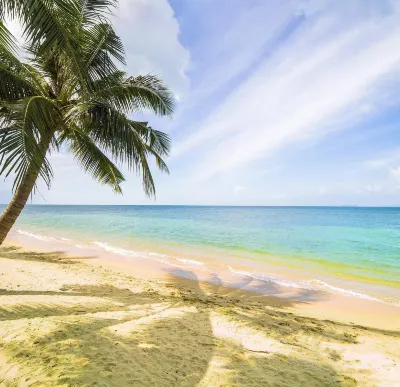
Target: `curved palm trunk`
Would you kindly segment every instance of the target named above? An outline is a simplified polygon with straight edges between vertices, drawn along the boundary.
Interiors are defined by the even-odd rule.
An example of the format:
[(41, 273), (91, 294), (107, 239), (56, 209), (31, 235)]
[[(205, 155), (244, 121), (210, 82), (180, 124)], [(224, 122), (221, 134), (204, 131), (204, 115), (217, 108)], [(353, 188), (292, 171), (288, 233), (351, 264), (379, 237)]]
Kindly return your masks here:
[[(0, 246), (3, 242), (20, 214), (25, 206), (32, 191), (35, 185), (39, 172), (36, 166), (32, 165), (31, 164), (20, 185), (16, 191), (11, 201), (3, 213), (0, 218)], [(42, 163), (44, 162), (45, 156), (49, 148), (51, 135), (48, 139), (43, 139), (39, 145), (42, 146), (45, 151), (43, 152)]]

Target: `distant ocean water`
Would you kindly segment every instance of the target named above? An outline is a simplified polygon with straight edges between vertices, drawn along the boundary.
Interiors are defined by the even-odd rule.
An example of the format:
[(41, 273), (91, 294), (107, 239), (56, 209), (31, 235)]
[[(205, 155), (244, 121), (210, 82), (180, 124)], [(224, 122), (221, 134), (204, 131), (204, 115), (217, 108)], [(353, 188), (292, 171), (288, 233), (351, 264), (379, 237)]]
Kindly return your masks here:
[[(400, 303), (400, 208), (322, 207), (214, 207), (192, 206), (42, 206), (28, 205), (14, 227), (13, 233), (40, 240), (107, 252), (133, 260), (138, 257), (165, 261), (180, 266), (205, 268), (220, 266), (234, 274), (251, 276), (256, 279), (301, 287), (316, 287), (396, 304)], [(288, 279), (284, 274), (286, 269), (295, 274)]]

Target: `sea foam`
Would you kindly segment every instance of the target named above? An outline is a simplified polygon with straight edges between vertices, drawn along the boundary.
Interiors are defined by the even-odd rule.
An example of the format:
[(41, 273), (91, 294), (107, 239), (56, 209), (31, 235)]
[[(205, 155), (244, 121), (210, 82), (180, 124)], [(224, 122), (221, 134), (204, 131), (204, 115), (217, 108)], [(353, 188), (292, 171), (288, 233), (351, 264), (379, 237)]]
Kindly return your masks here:
[(17, 229), (17, 233), (34, 238), (38, 240), (45, 241), (53, 241), (57, 240), (53, 237), (36, 234), (19, 229), (18, 231)]
[(110, 245), (106, 243), (97, 241), (95, 241), (91, 244), (98, 246), (108, 252), (123, 256), (130, 256), (139, 257), (139, 254), (134, 251), (125, 249), (115, 246)]

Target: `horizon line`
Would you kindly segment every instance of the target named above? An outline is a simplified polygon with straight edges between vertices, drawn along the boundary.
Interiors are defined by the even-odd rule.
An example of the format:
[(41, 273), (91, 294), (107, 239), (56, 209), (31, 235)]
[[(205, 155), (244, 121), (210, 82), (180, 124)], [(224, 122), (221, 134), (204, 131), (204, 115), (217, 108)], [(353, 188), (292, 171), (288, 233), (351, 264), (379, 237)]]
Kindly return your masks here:
[[(224, 205), (216, 204), (81, 204), (62, 204), (58, 203), (54, 204), (50, 203), (45, 204), (44, 203), (40, 204), (26, 204), (26, 206), (115, 206), (148, 207), (156, 207), (154, 206), (163, 207), (161, 206), (168, 207), (258, 207), (281, 208), (287, 207), (296, 208), (305, 208), (309, 207), (326, 208), (400, 208), (400, 204), (386, 205), (238, 205), (222, 204)], [(7, 206), (9, 203), (0, 203), (0, 206)]]

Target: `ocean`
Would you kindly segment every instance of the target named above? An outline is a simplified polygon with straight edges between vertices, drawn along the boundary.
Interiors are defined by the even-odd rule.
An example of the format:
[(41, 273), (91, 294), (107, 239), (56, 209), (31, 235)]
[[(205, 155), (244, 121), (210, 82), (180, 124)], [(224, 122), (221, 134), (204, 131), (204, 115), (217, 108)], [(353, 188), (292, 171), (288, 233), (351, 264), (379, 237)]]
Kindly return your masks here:
[(138, 259), (160, 260), (174, 266), (200, 269), (214, 274), (220, 271), (228, 271), (234, 275), (247, 276), (256, 280), (303, 288), (317, 288), (394, 304), (400, 304), (400, 208), (322, 207), (235, 207), (201, 206), (125, 206), (28, 205), (14, 227), (12, 233), (45, 242), (58, 242), (67, 249), (69, 245), (97, 254), (103, 251), (133, 262)]

